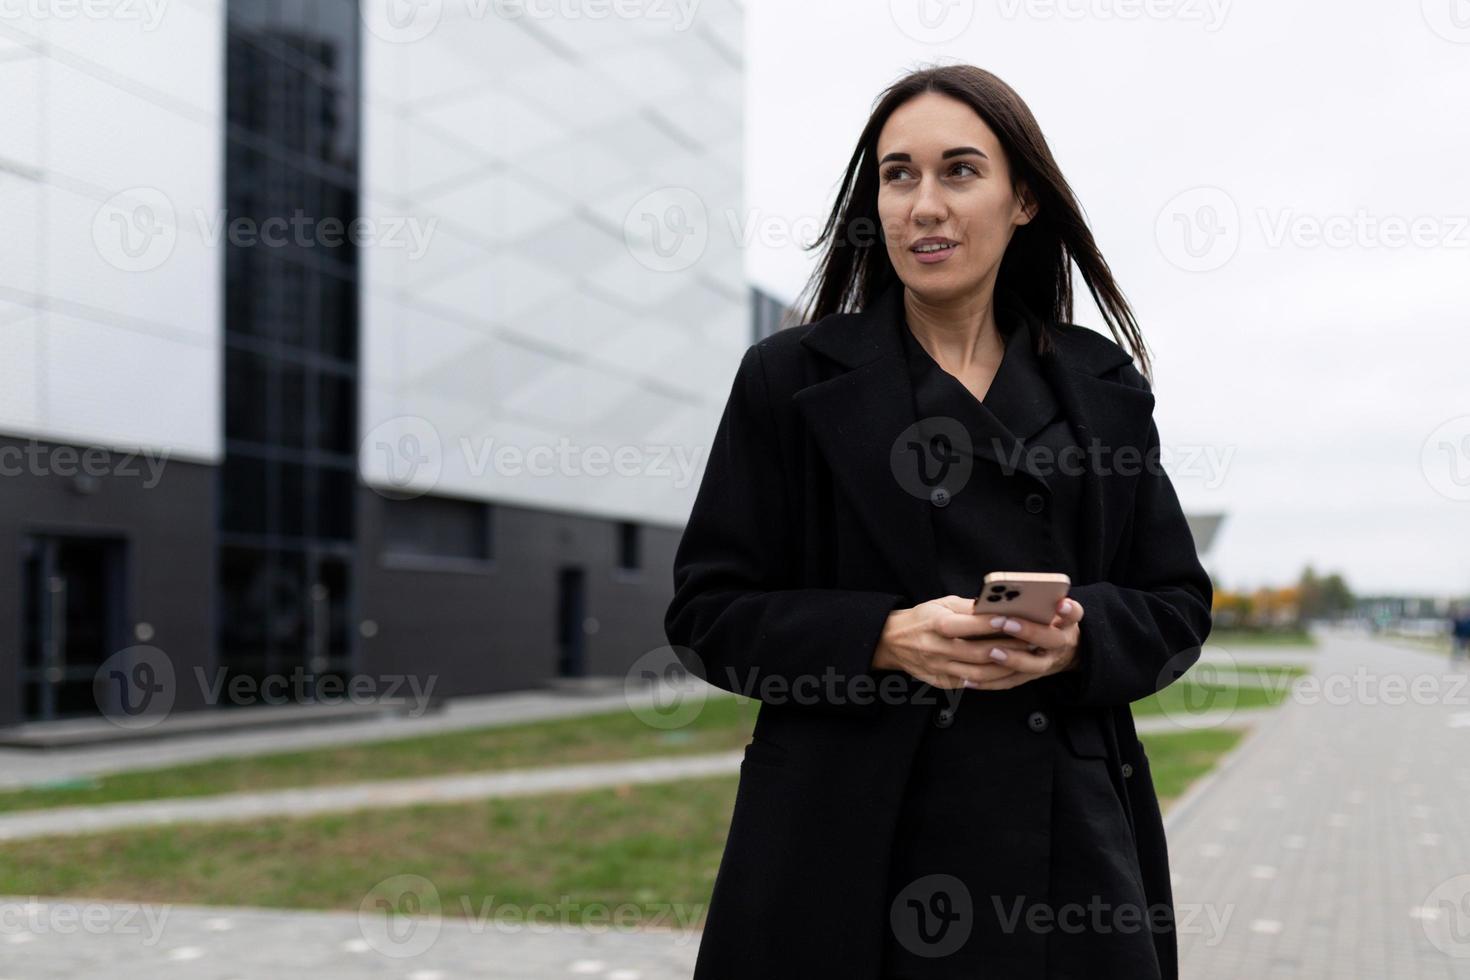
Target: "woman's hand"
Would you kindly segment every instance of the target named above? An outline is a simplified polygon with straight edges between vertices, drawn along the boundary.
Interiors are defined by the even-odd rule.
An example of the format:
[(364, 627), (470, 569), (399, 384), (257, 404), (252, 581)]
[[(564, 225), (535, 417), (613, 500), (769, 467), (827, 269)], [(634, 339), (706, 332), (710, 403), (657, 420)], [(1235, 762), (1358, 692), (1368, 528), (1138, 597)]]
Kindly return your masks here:
[(1005, 620), (986, 614), (973, 614), (973, 599), (951, 595), (890, 613), (872, 661), (873, 668), (901, 670), (936, 688), (1004, 689), (1075, 666), (1082, 607), (1073, 599), (1063, 599), (1049, 625), (1013, 618), (1009, 621), (1019, 629), (1004, 631), (1010, 635), (973, 639), (1003, 629)]
[(1044, 676), (1078, 667), (1077, 653), (1080, 640), (1080, 623), (1085, 611), (1077, 600), (1066, 596), (1059, 602), (1051, 623), (1046, 625), (1018, 617), (985, 617), (993, 629), (1001, 629), (1023, 644), (1021, 651), (997, 643), (989, 653), (992, 660), (1012, 668), (1011, 675), (969, 685), (976, 688), (990, 690), (1006, 689)]

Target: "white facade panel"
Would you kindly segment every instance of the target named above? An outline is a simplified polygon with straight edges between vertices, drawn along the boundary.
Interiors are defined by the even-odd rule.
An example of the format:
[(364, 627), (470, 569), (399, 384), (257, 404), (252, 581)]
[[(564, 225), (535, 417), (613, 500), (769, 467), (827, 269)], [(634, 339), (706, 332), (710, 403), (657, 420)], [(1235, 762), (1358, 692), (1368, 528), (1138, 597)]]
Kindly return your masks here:
[(742, 106), (729, 95), (741, 90), (741, 9), (730, 0), (702, 4), (687, 23), (656, 18), (580, 17), (564, 6), (557, 16), (498, 18), (495, 5), (429, 4), (421, 22), (371, 25), (365, 40), (364, 216), (406, 219), (425, 231), (423, 251), (370, 246), (363, 255), (362, 471), (370, 484), (670, 525), (686, 519), (736, 365), (752, 334), (741, 244)]
[(223, 210), (224, 11), (218, 0), (177, 0), (167, 4), (116, 5), (106, 17), (87, 13), (87, 5), (17, 5), (23, 16), (0, 18), (0, 202), (7, 233), (0, 241), (0, 350), (6, 392), (0, 398), (0, 434), (149, 451), (214, 463), (223, 455), (219, 430), (222, 249), (208, 234)]

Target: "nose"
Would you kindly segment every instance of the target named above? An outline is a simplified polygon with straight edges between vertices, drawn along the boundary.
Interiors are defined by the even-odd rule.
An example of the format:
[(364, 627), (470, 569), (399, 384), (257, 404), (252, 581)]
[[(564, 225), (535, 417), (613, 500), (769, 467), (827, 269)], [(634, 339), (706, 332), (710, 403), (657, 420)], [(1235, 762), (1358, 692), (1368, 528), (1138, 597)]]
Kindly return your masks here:
[(947, 217), (947, 205), (938, 181), (927, 177), (921, 177), (914, 201), (912, 214), (914, 220), (920, 223), (939, 223)]

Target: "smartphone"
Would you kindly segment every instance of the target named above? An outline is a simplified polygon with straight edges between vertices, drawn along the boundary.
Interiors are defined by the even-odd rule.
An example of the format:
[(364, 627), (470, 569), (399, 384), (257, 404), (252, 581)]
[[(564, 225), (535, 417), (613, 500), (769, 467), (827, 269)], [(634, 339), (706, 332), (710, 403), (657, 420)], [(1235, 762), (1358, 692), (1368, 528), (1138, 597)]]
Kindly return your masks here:
[[(1044, 624), (1050, 624), (1060, 601), (1067, 595), (1070, 584), (1070, 578), (1063, 573), (997, 571), (986, 575), (980, 595), (976, 597), (973, 610), (974, 615), (1003, 615), (1030, 620)], [(985, 635), (1009, 635), (1002, 633)]]

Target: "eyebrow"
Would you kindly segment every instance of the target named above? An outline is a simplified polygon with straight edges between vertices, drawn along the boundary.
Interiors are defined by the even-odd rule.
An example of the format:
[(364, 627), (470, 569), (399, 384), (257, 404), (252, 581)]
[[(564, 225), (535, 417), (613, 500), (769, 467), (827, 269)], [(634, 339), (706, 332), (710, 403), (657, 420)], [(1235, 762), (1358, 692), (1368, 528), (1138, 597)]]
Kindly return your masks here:
[[(941, 159), (948, 159), (952, 157), (964, 155), (975, 155), (988, 160), (989, 156), (977, 148), (968, 146), (949, 148), (941, 153)], [(908, 152), (893, 152), (883, 157), (879, 162), (880, 166), (890, 161), (911, 162), (912, 158)]]

